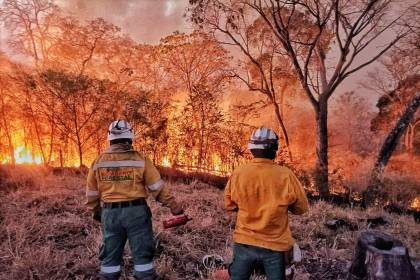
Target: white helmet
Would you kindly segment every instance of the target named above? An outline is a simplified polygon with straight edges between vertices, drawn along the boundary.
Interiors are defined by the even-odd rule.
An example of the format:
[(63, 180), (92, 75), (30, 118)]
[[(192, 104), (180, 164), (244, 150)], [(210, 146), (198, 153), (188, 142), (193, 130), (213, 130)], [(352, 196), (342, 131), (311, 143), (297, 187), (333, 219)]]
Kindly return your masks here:
[(258, 149), (273, 149), (277, 150), (278, 148), (279, 142), (279, 138), (276, 133), (272, 130), (268, 128), (264, 127), (259, 127), (261, 128), (256, 129), (251, 136), (251, 137), (248, 144), (248, 148), (249, 150)]
[(108, 141), (110, 141), (118, 139), (133, 139), (135, 138), (132, 127), (131, 126), (126, 120), (118, 120), (112, 122), (109, 127), (108, 134), (108, 138), (107, 136)]

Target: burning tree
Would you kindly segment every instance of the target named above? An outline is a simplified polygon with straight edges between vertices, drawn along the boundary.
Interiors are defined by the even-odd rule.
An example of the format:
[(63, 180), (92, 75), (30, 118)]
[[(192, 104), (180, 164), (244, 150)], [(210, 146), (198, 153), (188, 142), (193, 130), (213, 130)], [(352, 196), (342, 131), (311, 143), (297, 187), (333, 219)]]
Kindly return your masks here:
[(125, 97), (117, 102), (123, 103), (124, 109), (121, 114), (127, 119), (131, 120), (134, 129), (141, 140), (137, 145), (140, 150), (146, 153), (150, 153), (154, 162), (160, 163), (168, 147), (168, 141), (169, 135), (168, 131), (169, 111), (171, 107), (168, 100), (161, 100), (151, 92), (145, 92), (139, 89), (125, 92)]
[[(317, 161), (317, 184), (321, 197), (328, 197), (329, 193), (328, 180), (328, 101), (341, 83), (351, 75), (364, 68), (377, 60), (412, 31), (405, 25), (400, 24), (409, 13), (409, 7), (399, 7), (398, 13), (389, 13), (392, 6), (400, 2), (390, 0), (384, 1), (375, 0), (367, 1), (283, 1), (279, 0), (263, 1), (237, 0), (233, 1), (215, 0), (191, 0), (191, 16), (193, 21), (229, 43), (238, 46), (242, 46), (238, 42), (247, 42), (242, 35), (244, 31), (243, 27), (248, 25), (256, 20), (262, 20), (273, 36), (281, 47), (281, 52), (293, 66), (294, 72), (315, 112), (317, 132), (317, 143), (316, 147)], [(363, 57), (364, 52), (380, 43), (382, 47), (378, 47), (377, 52), (367, 58)], [(391, 39), (384, 43), (386, 33), (391, 34)], [(304, 27), (296, 30), (296, 23)]]
[(180, 139), (179, 140), (184, 144), (186, 153), (191, 163), (195, 163), (199, 168), (210, 167), (212, 162), (212, 155), (211, 150), (214, 153), (219, 150), (217, 147), (221, 143), (219, 141), (224, 122), (224, 116), (218, 104), (218, 100), (216, 96), (206, 88), (196, 86), (188, 96), (184, 107), (181, 114), (178, 119), (178, 123)]
[(110, 104), (104, 101), (109, 89), (109, 84), (105, 81), (94, 79), (81, 75), (76, 75), (63, 72), (47, 71), (41, 74), (39, 87), (43, 87), (52, 95), (56, 98), (58, 110), (61, 113), (55, 115), (55, 125), (64, 137), (68, 138), (76, 145), (79, 159), (79, 165), (83, 166), (83, 154), (89, 142), (96, 132), (102, 128), (109, 121), (104, 119), (109, 109)]
[[(396, 119), (400, 118), (411, 100), (420, 89), (420, 75), (412, 75), (401, 82), (395, 90), (390, 91), (379, 98), (377, 105), (379, 112), (375, 118), (371, 121), (371, 129), (376, 132), (389, 132), (392, 128), (393, 123)], [(420, 115), (416, 113), (407, 125), (404, 142), (405, 149), (409, 155), (412, 155), (414, 139), (416, 129), (420, 124)]]
[(220, 44), (203, 33), (195, 32), (189, 35), (179, 33), (175, 33), (161, 40), (161, 48), (164, 55), (164, 62), (173, 80), (179, 85), (180, 89), (185, 90), (187, 94), (186, 103), (182, 111), (182, 115), (178, 118), (181, 140), (186, 146), (185, 151), (192, 162), (196, 161), (198, 168), (209, 166), (210, 146), (214, 143), (220, 131), (220, 126), (223, 121), (223, 116), (219, 107), (221, 93), (229, 80), (230, 74), (229, 58), (226, 50), (222, 48)]
[[(420, 7), (415, 14), (417, 21), (416, 25), (410, 27), (413, 31), (408, 37), (404, 39), (398, 48), (393, 51), (380, 61), (382, 68), (370, 73), (368, 81), (365, 86), (381, 95), (377, 103), (378, 113), (371, 123), (371, 129), (378, 134), (390, 132), (393, 122), (401, 116), (407, 105), (419, 89), (420, 74), (418, 74), (420, 70), (420, 26), (418, 25)], [(404, 148), (410, 156), (413, 154), (413, 148), (416, 128), (420, 125), (420, 119), (417, 113), (408, 125), (404, 138)]]
[(6, 138), (7, 148), (7, 153), (10, 159), (10, 162), (13, 166), (16, 162), (15, 155), (15, 148), (14, 143), (12, 138), (15, 130), (14, 126), (13, 119), (16, 115), (16, 111), (14, 110), (13, 101), (13, 96), (6, 90), (10, 85), (3, 73), (2, 73), (0, 77), (0, 138)]

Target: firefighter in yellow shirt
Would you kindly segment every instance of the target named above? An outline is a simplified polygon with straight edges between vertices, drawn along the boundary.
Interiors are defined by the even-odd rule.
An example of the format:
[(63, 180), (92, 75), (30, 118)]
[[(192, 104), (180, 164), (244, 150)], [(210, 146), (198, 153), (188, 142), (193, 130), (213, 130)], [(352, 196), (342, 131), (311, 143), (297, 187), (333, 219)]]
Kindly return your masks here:
[(238, 212), (234, 234), (234, 256), (229, 271), (232, 280), (249, 280), (255, 263), (262, 263), (268, 280), (285, 280), (285, 253), (293, 247), (294, 243), (289, 226), (288, 215), (289, 211), (294, 214), (302, 214), (308, 211), (308, 202), (303, 188), (293, 172), (288, 168), (275, 164), (274, 160), (279, 144), (278, 136), (270, 129), (262, 127), (255, 130), (249, 142), (248, 146), (254, 158), (251, 162), (237, 168), (232, 174), (225, 189), (224, 204), (227, 210)]
[(122, 258), (125, 244), (128, 239), (134, 262), (134, 275), (136, 279), (147, 280), (152, 280), (157, 278), (153, 265), (154, 245), (151, 217), (151, 212), (146, 202), (146, 197), (150, 194), (165, 206), (170, 208), (172, 215), (178, 215), (183, 213), (183, 209), (165, 187), (158, 171), (151, 161), (146, 157), (133, 149), (132, 144), (134, 137), (133, 129), (126, 120), (118, 120), (111, 123), (108, 133), (108, 138), (111, 146), (94, 161), (89, 171), (86, 190), (87, 206), (93, 210), (95, 219), (101, 221), (103, 238), (103, 244), (100, 252), (101, 268), (97, 279), (104, 280), (111, 280), (118, 279), (120, 275)]

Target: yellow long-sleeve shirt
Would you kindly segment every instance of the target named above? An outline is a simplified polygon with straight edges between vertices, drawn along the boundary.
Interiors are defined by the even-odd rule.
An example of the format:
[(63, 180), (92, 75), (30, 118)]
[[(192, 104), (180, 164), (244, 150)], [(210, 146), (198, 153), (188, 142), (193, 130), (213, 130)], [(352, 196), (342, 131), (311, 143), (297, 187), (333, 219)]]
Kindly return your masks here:
[(125, 146), (122, 144), (117, 144), (112, 146), (95, 160), (90, 168), (87, 180), (86, 195), (87, 200), (86, 205), (92, 209), (99, 207), (100, 201), (107, 202), (114, 202), (134, 200), (140, 198), (146, 198), (150, 194), (165, 206), (170, 206), (171, 203), (175, 201), (173, 197), (165, 187), (158, 171), (151, 161), (140, 153), (131, 149), (130, 146)]
[(306, 195), (302, 186), (292, 171), (285, 167), (275, 164), (272, 160), (266, 159), (256, 158), (249, 163), (239, 167), (232, 174), (227, 184), (225, 191), (224, 199), (225, 209), (233, 211), (238, 211), (236, 225), (234, 235), (234, 241), (242, 244), (251, 245), (278, 251), (286, 251), (290, 250), (294, 243), (289, 226), (288, 213), (289, 209), (294, 214), (302, 214), (308, 211), (308, 203)]

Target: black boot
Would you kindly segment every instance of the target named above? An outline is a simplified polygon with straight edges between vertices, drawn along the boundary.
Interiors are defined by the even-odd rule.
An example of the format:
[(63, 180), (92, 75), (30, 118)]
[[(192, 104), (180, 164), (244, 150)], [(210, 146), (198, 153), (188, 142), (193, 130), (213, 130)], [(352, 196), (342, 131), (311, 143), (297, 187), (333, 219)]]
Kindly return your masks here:
[(120, 273), (118, 272), (116, 273), (109, 273), (105, 274), (101, 273), (98, 273), (95, 279), (96, 280), (118, 280), (120, 276)]
[(138, 280), (158, 280), (160, 279), (156, 273), (151, 274), (153, 275), (142, 276), (138, 276), (134, 275), (135, 279)]

